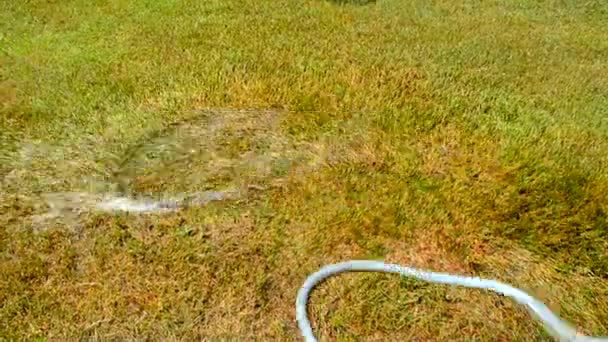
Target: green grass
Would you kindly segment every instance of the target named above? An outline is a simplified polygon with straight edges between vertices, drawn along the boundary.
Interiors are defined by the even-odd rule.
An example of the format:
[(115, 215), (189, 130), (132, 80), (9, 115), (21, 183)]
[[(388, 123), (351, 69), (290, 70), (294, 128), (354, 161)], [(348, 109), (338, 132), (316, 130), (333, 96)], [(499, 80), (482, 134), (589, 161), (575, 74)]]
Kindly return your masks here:
[[(608, 63), (608, 5), (603, 1), (332, 1), (80, 1), (2, 1), (0, 9), (0, 335), (6, 338), (197, 339), (224, 336), (285, 340), (298, 339), (294, 306), (296, 292), (307, 276), (324, 264), (354, 258), (376, 258), (435, 270), (497, 278), (529, 291), (587, 334), (608, 334)], [(334, 340), (542, 340), (548, 337), (524, 309), (501, 297), (476, 291), (431, 285), (389, 276), (357, 274), (330, 280), (315, 293), (310, 311), (319, 336)], [(82, 213), (66, 220), (40, 221), (33, 216), (44, 212), (41, 194), (59, 191), (107, 191), (127, 188), (138, 194), (251, 185), (260, 190), (242, 198), (160, 216)], [(236, 115), (201, 108), (260, 109)], [(146, 144), (155, 146), (148, 162), (142, 158)], [(199, 146), (197, 152), (184, 158), (184, 146)], [(173, 148), (160, 163), (161, 145)], [(181, 140), (178, 148), (165, 140)]]

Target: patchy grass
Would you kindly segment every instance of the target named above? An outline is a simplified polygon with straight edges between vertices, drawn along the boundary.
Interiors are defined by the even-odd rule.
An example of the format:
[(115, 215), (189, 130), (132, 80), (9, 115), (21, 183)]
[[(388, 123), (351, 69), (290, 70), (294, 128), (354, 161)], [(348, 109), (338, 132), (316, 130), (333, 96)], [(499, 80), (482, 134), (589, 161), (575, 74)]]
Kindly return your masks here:
[[(529, 291), (588, 334), (608, 334), (608, 246), (607, 237), (608, 197), (608, 112), (608, 6), (603, 1), (548, 2), (353, 1), (88, 1), (0, 2), (0, 38), (0, 334), (6, 338), (195, 339), (225, 337), (297, 340), (294, 305), (296, 292), (306, 276), (324, 264), (354, 258), (376, 258), (441, 271), (498, 278)], [(356, 274), (330, 280), (315, 293), (310, 311), (320, 337), (342, 340), (547, 340), (547, 335), (524, 309), (496, 295), (373, 274)], [(111, 215), (84, 211), (64, 220), (44, 221), (32, 219), (45, 212), (44, 193), (80, 191), (96, 195), (110, 191), (157, 195), (190, 189), (222, 189), (226, 186), (251, 189), (241, 198), (160, 216)]]

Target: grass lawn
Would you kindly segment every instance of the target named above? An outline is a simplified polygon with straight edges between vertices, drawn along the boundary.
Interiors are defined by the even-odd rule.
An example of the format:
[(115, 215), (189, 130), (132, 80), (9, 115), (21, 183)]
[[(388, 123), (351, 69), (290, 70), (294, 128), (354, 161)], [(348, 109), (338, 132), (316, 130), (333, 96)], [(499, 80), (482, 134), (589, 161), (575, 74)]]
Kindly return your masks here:
[[(356, 258), (378, 259), (439, 271), (494, 278), (529, 291), (586, 334), (608, 335), (608, 7), (607, 1), (398, 1), (99, 0), (25, 1), (0, 0), (0, 335), (7, 339), (223, 339), (298, 340), (294, 309), (296, 293), (307, 276), (325, 264)], [(423, 283), (390, 275), (348, 274), (329, 281), (314, 292), (310, 309), (315, 331), (323, 340), (503, 340), (534, 341), (550, 339), (525, 309), (504, 298), (479, 291)], [(241, 189), (242, 196), (168, 214), (144, 215), (92, 212), (81, 207), (110, 190), (152, 196), (222, 189)], [(48, 218), (45, 198), (52, 194), (61, 215)], [(90, 197), (70, 200), (60, 192), (86, 192)]]

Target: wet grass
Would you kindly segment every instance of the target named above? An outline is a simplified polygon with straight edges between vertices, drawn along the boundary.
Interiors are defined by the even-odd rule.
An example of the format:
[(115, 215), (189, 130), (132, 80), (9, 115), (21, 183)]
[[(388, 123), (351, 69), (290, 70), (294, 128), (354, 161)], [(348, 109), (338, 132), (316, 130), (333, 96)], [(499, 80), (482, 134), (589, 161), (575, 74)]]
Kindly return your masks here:
[[(608, 334), (608, 237), (608, 121), (608, 7), (604, 2), (516, 1), (454, 4), (448, 1), (304, 1), (298, 2), (194, 1), (0, 2), (0, 177), (0, 335), (9, 339), (56, 338), (113, 338), (194, 339), (224, 337), (297, 340), (294, 305), (296, 292), (306, 276), (326, 263), (355, 258), (376, 258), (435, 270), (497, 278), (529, 291), (587, 334)], [(389, 276), (357, 274), (333, 279), (315, 292), (311, 312), (318, 334), (331, 340), (546, 340), (547, 336), (526, 311), (506, 299), (481, 292), (424, 284)], [(144, 192), (181, 190), (191, 185), (207, 189), (225, 184), (255, 185), (258, 190), (242, 198), (160, 216), (81, 213), (76, 224), (59, 221), (36, 223), (29, 218), (40, 211), (40, 195), (49, 192), (130, 190)], [(132, 152), (186, 125), (200, 128), (200, 146), (211, 146), (209, 123), (192, 124), (202, 108), (265, 109), (243, 113), (245, 120), (226, 120), (222, 111), (212, 112), (226, 134), (214, 143), (217, 151), (147, 165), (139, 172)], [(210, 174), (211, 163), (238, 159), (221, 172)], [(263, 117), (270, 111), (279, 117), (271, 127)]]

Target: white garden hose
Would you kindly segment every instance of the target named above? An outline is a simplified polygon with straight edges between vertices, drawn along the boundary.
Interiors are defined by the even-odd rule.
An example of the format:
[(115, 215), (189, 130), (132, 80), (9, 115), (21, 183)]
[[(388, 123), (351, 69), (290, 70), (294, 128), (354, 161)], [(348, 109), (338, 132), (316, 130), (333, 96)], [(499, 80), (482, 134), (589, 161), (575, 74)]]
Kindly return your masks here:
[(394, 264), (388, 264), (377, 261), (354, 260), (336, 264), (327, 265), (308, 277), (298, 293), (296, 303), (296, 316), (299, 328), (306, 342), (312, 342), (316, 341), (307, 313), (307, 303), (309, 295), (315, 286), (332, 276), (347, 272), (375, 272), (394, 273), (434, 283), (455, 285), (488, 290), (510, 297), (520, 304), (526, 305), (544, 325), (548, 332), (561, 341), (569, 341), (580, 342), (585, 341), (608, 342), (608, 337), (597, 338), (577, 335), (576, 331), (572, 326), (555, 315), (546, 305), (523, 291), (506, 284), (493, 280), (488, 280), (475, 277), (467, 277), (427, 271), (418, 270), (410, 267), (405, 267)]

